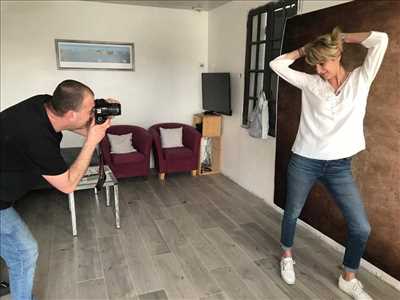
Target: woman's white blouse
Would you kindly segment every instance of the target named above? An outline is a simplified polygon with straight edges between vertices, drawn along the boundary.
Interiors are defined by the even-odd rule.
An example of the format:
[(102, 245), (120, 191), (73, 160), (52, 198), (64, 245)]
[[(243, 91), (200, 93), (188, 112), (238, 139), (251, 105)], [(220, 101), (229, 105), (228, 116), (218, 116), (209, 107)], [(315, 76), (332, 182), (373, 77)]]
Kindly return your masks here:
[(300, 123), (295, 142), (292, 148), (294, 153), (313, 159), (328, 160), (340, 159), (352, 156), (365, 148), (365, 141), (363, 129), (363, 121), (365, 114), (368, 94), (371, 84), (379, 69), (388, 45), (388, 35), (385, 33), (372, 31), (368, 37), (361, 44), (369, 50), (362, 65), (351, 72), (346, 80), (336, 93), (331, 85), (317, 74), (313, 75), (293, 70), (289, 66), (295, 61), (287, 58), (286, 54), (279, 56), (270, 62), (270, 66), (281, 78), (302, 90), (302, 106)]

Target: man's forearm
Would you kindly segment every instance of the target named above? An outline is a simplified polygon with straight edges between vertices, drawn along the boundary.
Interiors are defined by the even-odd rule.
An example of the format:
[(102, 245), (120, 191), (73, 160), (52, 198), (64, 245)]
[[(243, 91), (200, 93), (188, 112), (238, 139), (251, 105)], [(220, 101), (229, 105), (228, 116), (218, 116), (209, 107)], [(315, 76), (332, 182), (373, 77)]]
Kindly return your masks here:
[(96, 148), (96, 144), (91, 144), (86, 141), (82, 148), (82, 149), (76, 160), (75, 160), (68, 171), (68, 179), (70, 183), (71, 186), (76, 187), (81, 179), (85, 173), (90, 163), (93, 153)]

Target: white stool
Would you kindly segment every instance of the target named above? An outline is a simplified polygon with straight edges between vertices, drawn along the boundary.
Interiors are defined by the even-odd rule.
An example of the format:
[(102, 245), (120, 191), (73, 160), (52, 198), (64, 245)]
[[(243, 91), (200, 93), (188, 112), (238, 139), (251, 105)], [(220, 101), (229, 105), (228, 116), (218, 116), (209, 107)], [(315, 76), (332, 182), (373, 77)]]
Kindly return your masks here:
[[(119, 201), (118, 182), (108, 165), (104, 165), (104, 170), (106, 175), (106, 179), (103, 186), (106, 190), (106, 206), (110, 206), (110, 187), (113, 186), (114, 196), (115, 223), (116, 228), (120, 228), (119, 205)], [(98, 172), (98, 166), (90, 166), (82, 178), (75, 190), (94, 189), (96, 200), (98, 200), (98, 193), (96, 187), (99, 175)], [(72, 232), (73, 236), (77, 236), (76, 221), (75, 200), (74, 196), (74, 192), (68, 194), (69, 202), (69, 207), (71, 215), (72, 228)]]

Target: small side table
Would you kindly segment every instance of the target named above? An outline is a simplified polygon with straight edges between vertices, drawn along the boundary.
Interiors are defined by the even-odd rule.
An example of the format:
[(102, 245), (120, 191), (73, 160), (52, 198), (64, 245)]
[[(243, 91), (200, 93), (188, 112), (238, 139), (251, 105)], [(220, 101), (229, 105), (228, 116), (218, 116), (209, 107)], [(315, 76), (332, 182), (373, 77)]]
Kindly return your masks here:
[[(118, 182), (108, 165), (104, 165), (104, 170), (106, 175), (106, 179), (103, 186), (105, 187), (106, 191), (106, 206), (110, 206), (110, 187), (113, 187), (114, 197), (115, 223), (116, 228), (120, 228), (119, 205)], [(74, 191), (79, 190), (94, 189), (96, 200), (98, 200), (98, 195), (96, 187), (99, 175), (98, 172), (98, 166), (90, 166)], [(76, 222), (75, 201), (74, 192), (68, 194), (69, 202), (69, 207), (71, 215), (72, 228), (72, 232), (73, 236), (77, 236)]]

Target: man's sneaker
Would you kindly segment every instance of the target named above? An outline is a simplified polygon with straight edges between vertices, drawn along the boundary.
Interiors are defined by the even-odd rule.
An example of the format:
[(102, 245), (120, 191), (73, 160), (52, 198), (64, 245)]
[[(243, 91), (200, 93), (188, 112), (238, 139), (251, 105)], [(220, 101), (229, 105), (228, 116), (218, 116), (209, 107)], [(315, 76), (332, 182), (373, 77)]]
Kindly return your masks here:
[(363, 286), (361, 282), (355, 278), (349, 281), (347, 281), (340, 275), (338, 283), (339, 289), (351, 296), (356, 300), (372, 300), (372, 299), (364, 290)]
[(293, 257), (287, 257), (283, 258), (282, 256), (280, 263), (281, 271), (281, 276), (284, 281), (288, 284), (295, 284), (295, 276), (294, 267), (295, 261), (291, 258)]

